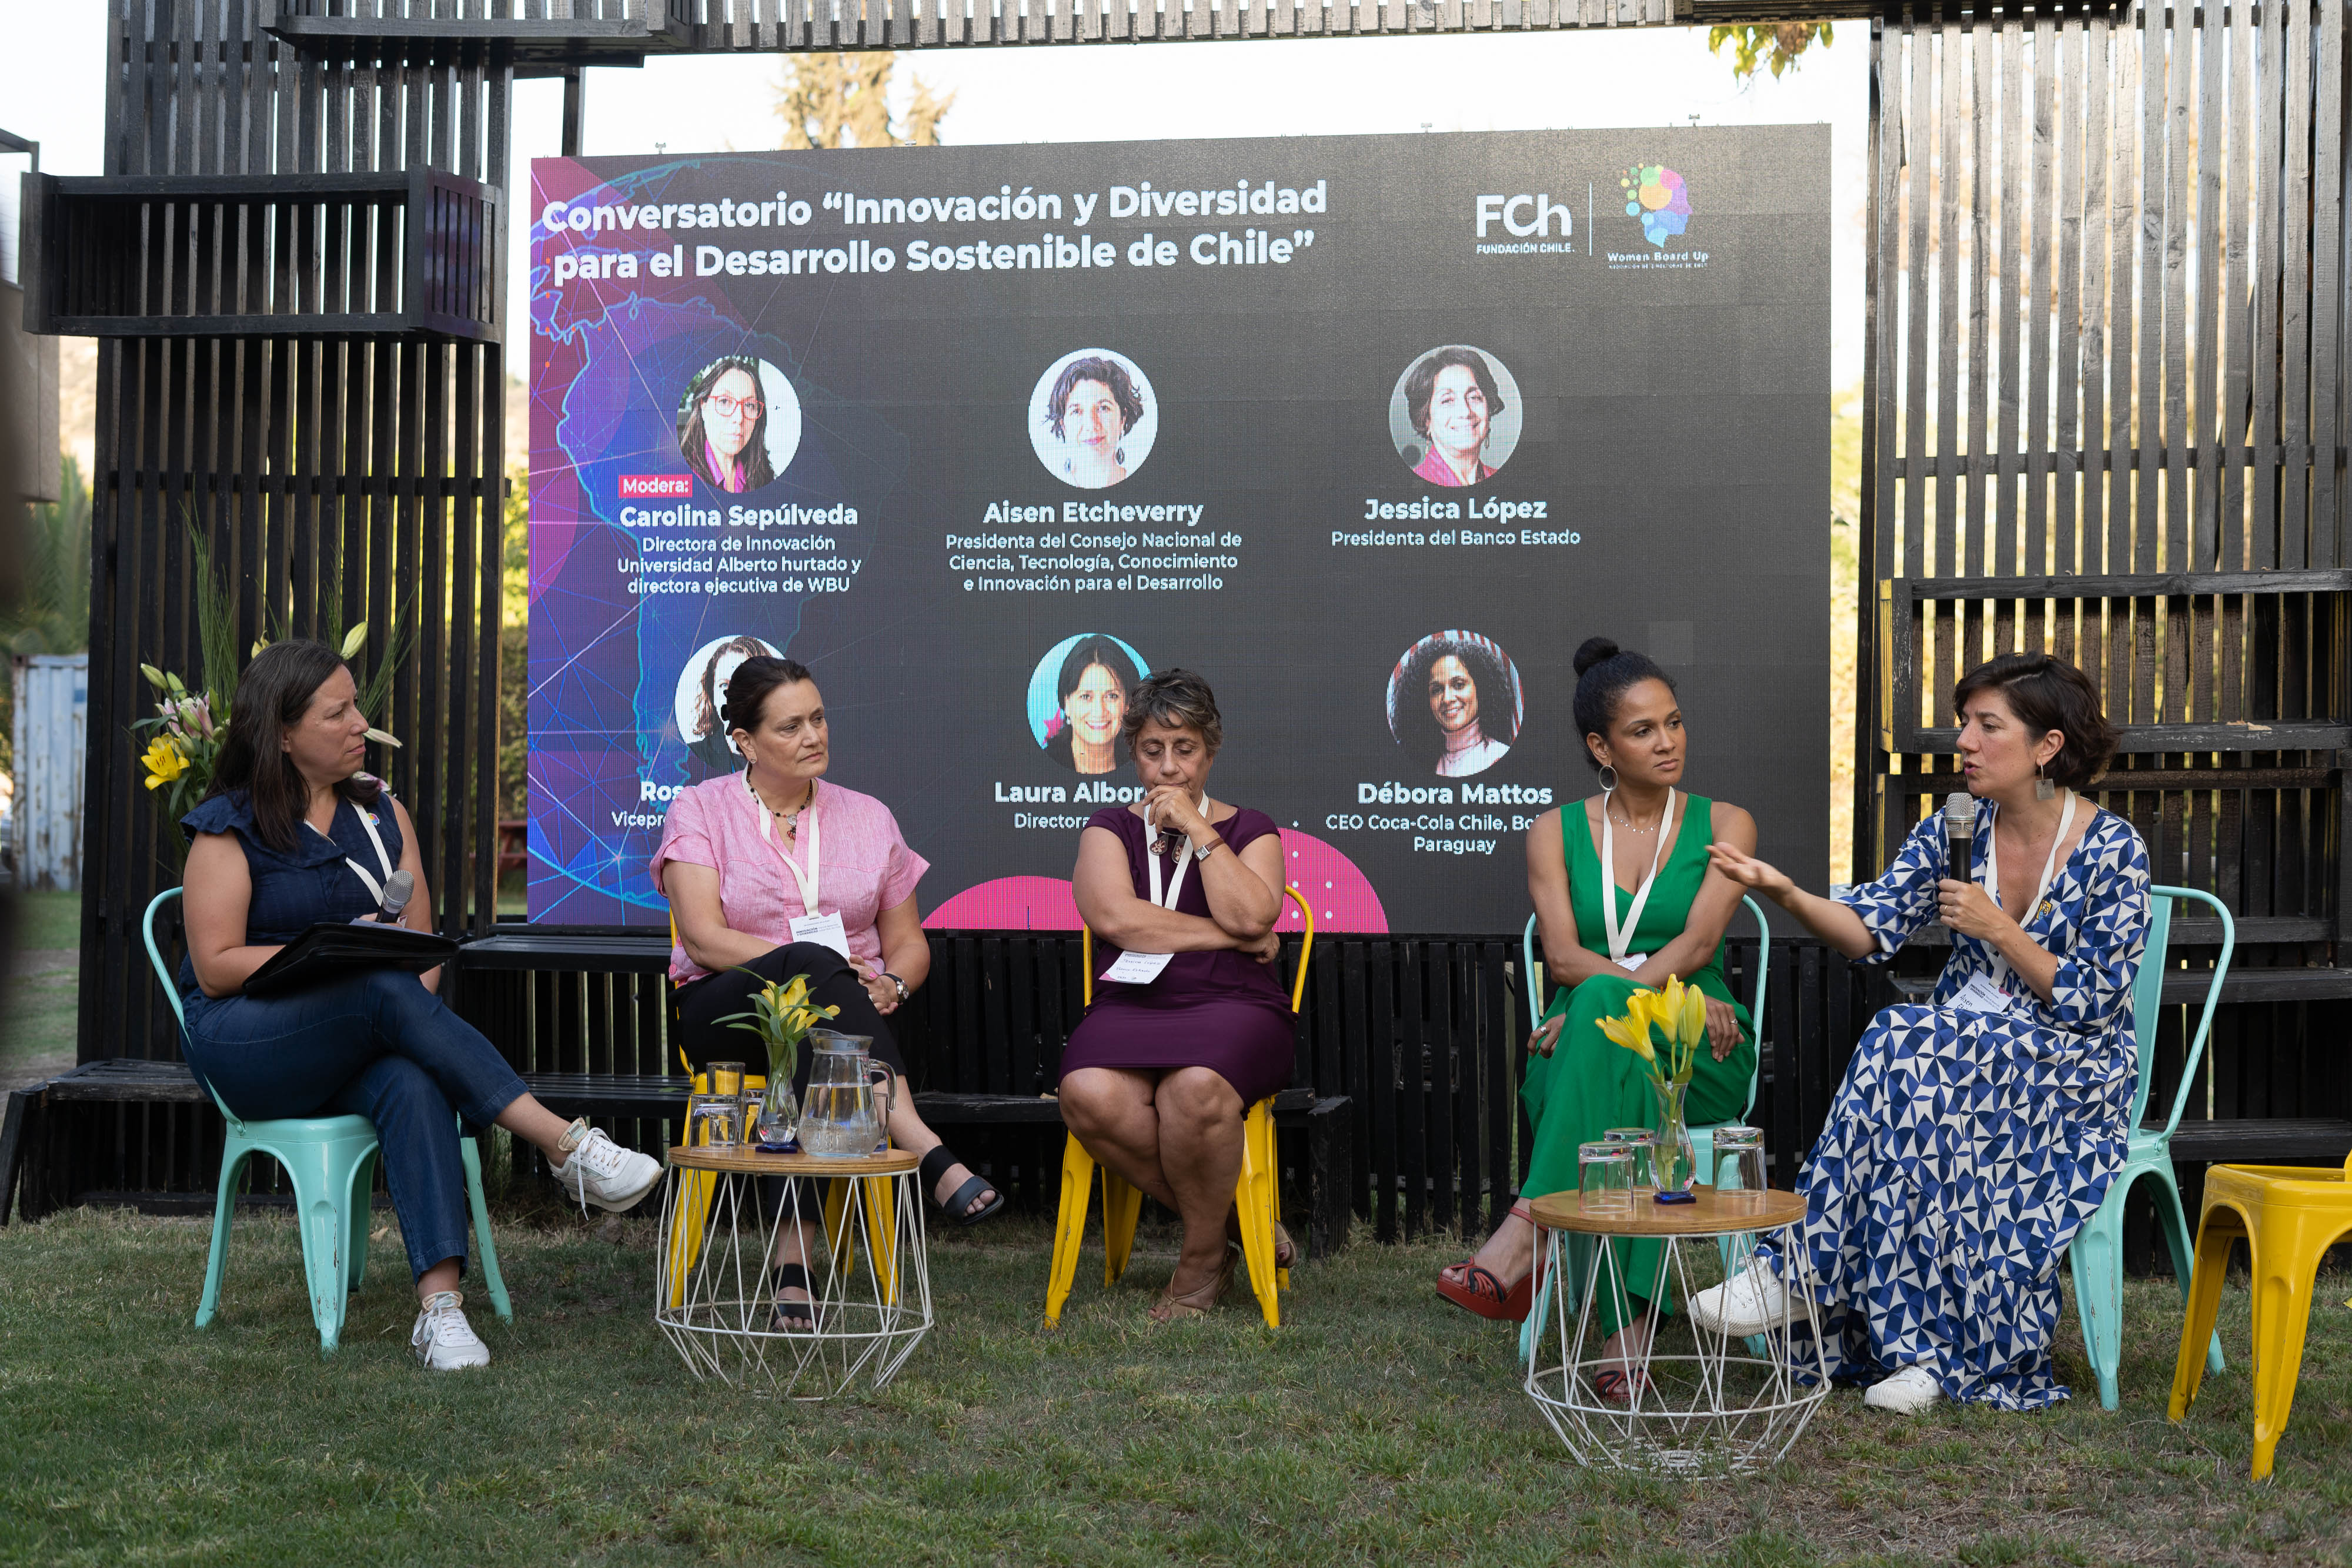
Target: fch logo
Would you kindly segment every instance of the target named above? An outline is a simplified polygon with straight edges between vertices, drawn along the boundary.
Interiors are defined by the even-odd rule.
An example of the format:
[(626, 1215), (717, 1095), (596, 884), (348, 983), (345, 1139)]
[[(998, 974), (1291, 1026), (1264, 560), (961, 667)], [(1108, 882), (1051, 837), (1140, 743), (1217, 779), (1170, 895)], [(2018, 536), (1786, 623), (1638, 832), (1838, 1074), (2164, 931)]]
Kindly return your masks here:
[(1620, 178), (1625, 195), (1627, 215), (1637, 219), (1652, 246), (1664, 248), (1670, 237), (1683, 235), (1688, 225), (1692, 211), (1685, 182), (1680, 173), (1658, 162), (1632, 165)]

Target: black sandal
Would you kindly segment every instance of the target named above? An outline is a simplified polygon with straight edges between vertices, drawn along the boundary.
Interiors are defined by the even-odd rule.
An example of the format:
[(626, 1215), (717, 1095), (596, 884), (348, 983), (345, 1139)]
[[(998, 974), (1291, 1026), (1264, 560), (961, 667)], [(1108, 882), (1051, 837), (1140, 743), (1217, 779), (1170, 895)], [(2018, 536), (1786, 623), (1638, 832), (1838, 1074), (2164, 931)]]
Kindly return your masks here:
[[(1004, 1197), (986, 1177), (972, 1176), (944, 1201), (930, 1197), (938, 1207), (959, 1225), (967, 1228), (982, 1223), (1003, 1207)], [(919, 1169), (927, 1197), (935, 1193), (938, 1184), (951, 1167), (962, 1162), (942, 1143), (923, 1156)], [(982, 1206), (977, 1196), (983, 1191), (994, 1193), (992, 1200)]]
[(808, 1333), (814, 1332), (816, 1322), (814, 1301), (791, 1301), (782, 1299), (781, 1291), (788, 1288), (798, 1288), (814, 1294), (811, 1279), (806, 1266), (798, 1263), (772, 1266), (770, 1272), (772, 1301), (771, 1332)]

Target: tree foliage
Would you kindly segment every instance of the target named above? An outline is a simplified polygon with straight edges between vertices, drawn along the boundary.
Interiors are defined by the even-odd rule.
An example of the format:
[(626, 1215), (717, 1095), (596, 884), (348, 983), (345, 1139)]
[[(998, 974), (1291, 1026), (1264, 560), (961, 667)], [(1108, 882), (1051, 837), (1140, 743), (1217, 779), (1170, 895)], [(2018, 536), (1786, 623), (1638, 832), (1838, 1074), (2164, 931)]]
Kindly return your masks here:
[(954, 93), (940, 99), (920, 78), (915, 78), (912, 98), (900, 128), (894, 129), (887, 96), (895, 67), (895, 53), (887, 50), (788, 56), (776, 92), (776, 112), (782, 124), (782, 149), (940, 145), (939, 125), (954, 103)]
[(81, 651), (89, 645), (90, 582), (90, 498), (75, 456), (68, 454), (62, 458), (59, 500), (26, 507), (26, 550), (22, 598), (0, 612), (0, 643), (10, 654), (58, 654)]
[(1733, 73), (1740, 81), (1751, 80), (1759, 68), (1768, 68), (1776, 78), (1799, 63), (1800, 58), (1815, 42), (1826, 48), (1832, 44), (1832, 29), (1831, 22), (1784, 21), (1777, 24), (1717, 26), (1711, 28), (1707, 38), (1710, 50), (1719, 56), (1727, 43), (1734, 47)]

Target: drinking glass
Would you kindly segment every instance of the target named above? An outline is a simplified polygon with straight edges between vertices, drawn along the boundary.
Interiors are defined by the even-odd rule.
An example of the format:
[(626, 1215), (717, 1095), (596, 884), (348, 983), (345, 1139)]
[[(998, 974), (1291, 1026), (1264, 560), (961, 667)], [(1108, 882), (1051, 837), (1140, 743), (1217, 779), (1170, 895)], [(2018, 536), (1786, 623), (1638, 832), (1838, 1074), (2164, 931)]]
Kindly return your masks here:
[(1623, 1145), (1633, 1150), (1630, 1185), (1636, 1193), (1654, 1192), (1655, 1187), (1654, 1163), (1656, 1135), (1654, 1130), (1645, 1126), (1611, 1128), (1604, 1131), (1602, 1141)]
[(1604, 1141), (1580, 1145), (1580, 1192), (1581, 1206), (1586, 1214), (1628, 1216), (1632, 1213), (1632, 1184), (1634, 1150), (1630, 1145)]
[(738, 1096), (741, 1093), (745, 1067), (741, 1061), (711, 1061), (707, 1068), (706, 1091), (713, 1095)]
[(697, 1092), (690, 1096), (688, 1111), (686, 1145), (729, 1151), (740, 1145), (742, 1123), (742, 1108), (740, 1093)]
[(1746, 1125), (1717, 1128), (1713, 1135), (1714, 1184), (1720, 1207), (1729, 1213), (1747, 1214), (1761, 1213), (1765, 1205), (1766, 1179), (1761, 1131)]

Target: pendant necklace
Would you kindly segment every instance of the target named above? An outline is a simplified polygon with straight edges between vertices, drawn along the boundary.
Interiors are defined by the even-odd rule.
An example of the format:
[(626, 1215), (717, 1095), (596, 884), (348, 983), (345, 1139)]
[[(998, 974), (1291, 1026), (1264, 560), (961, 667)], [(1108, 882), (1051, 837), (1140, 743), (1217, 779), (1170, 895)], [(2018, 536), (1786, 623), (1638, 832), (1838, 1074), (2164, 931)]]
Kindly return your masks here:
[(814, 780), (811, 780), (806, 796), (796, 809), (788, 811), (770, 807), (752, 783), (747, 768), (745, 776), (747, 789), (764, 810), (768, 810), (771, 816), (782, 822), (787, 834), (796, 836), (798, 820), (813, 803), (815, 786)]

